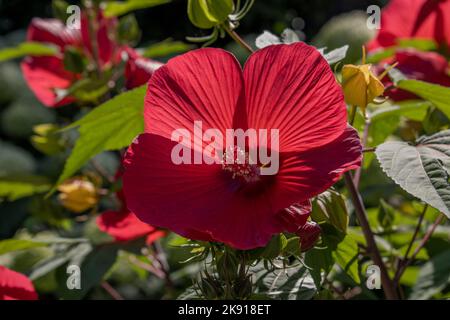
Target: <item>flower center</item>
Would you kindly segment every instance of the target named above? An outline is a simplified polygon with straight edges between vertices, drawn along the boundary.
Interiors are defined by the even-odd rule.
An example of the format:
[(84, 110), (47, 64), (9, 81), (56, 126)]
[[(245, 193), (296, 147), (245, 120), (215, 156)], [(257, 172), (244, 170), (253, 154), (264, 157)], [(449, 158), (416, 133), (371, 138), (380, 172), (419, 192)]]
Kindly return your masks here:
[(247, 182), (256, 182), (260, 181), (260, 169), (258, 165), (251, 159), (249, 153), (242, 149), (236, 146), (230, 147), (224, 150), (222, 162), (222, 166), (223, 170), (231, 173), (233, 179), (241, 179)]

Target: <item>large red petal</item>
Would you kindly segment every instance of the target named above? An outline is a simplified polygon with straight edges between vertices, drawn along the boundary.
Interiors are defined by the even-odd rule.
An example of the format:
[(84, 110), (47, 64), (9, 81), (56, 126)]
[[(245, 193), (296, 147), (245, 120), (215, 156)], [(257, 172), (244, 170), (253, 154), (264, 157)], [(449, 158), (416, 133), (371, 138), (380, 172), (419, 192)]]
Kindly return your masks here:
[(223, 134), (226, 129), (232, 128), (234, 112), (243, 94), (243, 88), (242, 71), (235, 57), (231, 54), (221, 49), (205, 48), (192, 51), (172, 59), (165, 65), (157, 70), (149, 81), (148, 93), (145, 102), (145, 132), (156, 134), (170, 139), (173, 131), (177, 129), (187, 129), (192, 133), (195, 121), (202, 121), (203, 131), (212, 128), (219, 129)]
[(253, 54), (246, 63), (244, 70), (248, 127), (256, 129), (278, 129), (280, 136), (280, 152), (300, 151), (321, 146), (332, 141), (342, 134), (346, 124), (346, 109), (342, 91), (335, 79), (334, 75), (327, 62), (315, 48), (300, 42), (290, 45), (273, 45), (260, 50)]
[(62, 22), (56, 19), (48, 19), (34, 18), (31, 23), (28, 29), (27, 38), (28, 41), (51, 43), (63, 48), (67, 45), (72, 45), (77, 46), (81, 44), (81, 39), (79, 31), (75, 29), (70, 29), (65, 26)]
[(27, 57), (21, 64), (22, 72), (27, 83), (40, 102), (49, 107), (58, 107), (70, 103), (74, 100), (70, 98), (65, 98), (61, 100), (57, 97), (56, 90), (59, 89), (67, 89), (75, 78), (75, 76), (64, 70), (63, 61), (57, 57)]
[(126, 212), (106, 211), (99, 216), (96, 221), (98, 226), (100, 230), (112, 236), (118, 241), (128, 241), (136, 239), (144, 236), (157, 230), (155, 228), (139, 220), (134, 214), (130, 212)]
[(274, 216), (269, 196), (263, 194), (253, 198), (238, 192), (236, 183), (223, 171), (220, 165), (192, 164), (174, 165), (170, 157), (171, 151), (175, 143), (165, 138), (151, 134), (142, 134), (130, 148), (125, 159), (125, 172), (123, 178), (124, 190), (128, 207), (133, 212), (144, 222), (158, 227), (170, 229), (184, 236), (202, 240), (209, 239), (225, 243), (240, 249), (248, 249), (263, 246), (268, 242), (274, 232), (271, 225)]
[(347, 171), (358, 168), (361, 164), (362, 156), (362, 148), (358, 134), (352, 127), (347, 127), (343, 134), (332, 142), (322, 147), (300, 152), (282, 153), (280, 161), (280, 170), (277, 176), (276, 184), (273, 191), (273, 197), (277, 208), (281, 209), (289, 206), (295, 202), (301, 202), (310, 199), (331, 187), (334, 183), (338, 181), (342, 174)]
[(24, 275), (11, 270), (6, 268), (7, 267), (0, 266), (0, 300), (37, 300), (38, 296), (31, 281)]

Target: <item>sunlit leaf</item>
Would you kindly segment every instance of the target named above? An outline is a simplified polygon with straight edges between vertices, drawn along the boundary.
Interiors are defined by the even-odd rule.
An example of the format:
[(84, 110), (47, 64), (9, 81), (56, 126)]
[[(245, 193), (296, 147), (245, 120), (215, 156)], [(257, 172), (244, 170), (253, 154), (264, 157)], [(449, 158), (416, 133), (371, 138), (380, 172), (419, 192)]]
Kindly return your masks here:
[(105, 16), (110, 17), (120, 16), (128, 13), (132, 11), (140, 9), (144, 9), (171, 2), (171, 0), (128, 0), (124, 1), (116, 1), (106, 2), (106, 6), (104, 12)]
[(423, 137), (417, 140), (415, 145), (408, 144), (407, 142), (387, 142), (379, 146), (376, 151), (376, 155), (385, 173), (406, 191), (439, 210), (450, 218), (450, 186), (449, 182), (450, 164), (450, 129), (428, 137)]
[(13, 239), (10, 239), (6, 240), (0, 241), (0, 255), (11, 252), (23, 250), (32, 248), (48, 246), (48, 243), (42, 242), (38, 242), (29, 240)]
[(450, 88), (439, 85), (417, 80), (403, 80), (398, 82), (397, 87), (415, 94), (420, 97), (431, 102), (432, 103), (443, 112), (446, 116), (450, 118)]
[(54, 46), (48, 45), (42, 43), (34, 42), (24, 42), (15, 47), (2, 49), (0, 51), (0, 62), (14, 59), (19, 58), (26, 56), (52, 56), (58, 53), (58, 49)]
[(150, 58), (158, 58), (165, 57), (185, 52), (193, 48), (193, 46), (188, 44), (181, 41), (175, 41), (171, 39), (167, 39), (161, 42), (156, 43), (146, 48), (143, 53), (143, 56)]
[(326, 191), (315, 198), (312, 202), (312, 217), (314, 221), (318, 223), (327, 222), (334, 226), (339, 230), (345, 233), (347, 229), (348, 223), (348, 214), (345, 202), (341, 194), (334, 190), (330, 189), (331, 190)]
[(336, 249), (333, 253), (333, 256), (337, 263), (356, 283), (360, 283), (360, 279), (358, 265), (358, 258), (359, 252), (357, 243), (351, 236), (347, 235), (342, 242), (340, 242)]
[(450, 281), (450, 250), (448, 250), (434, 257), (420, 268), (419, 275), (410, 297), (408, 298), (417, 300), (428, 299), (438, 293), (448, 285)]
[(37, 176), (26, 176), (24, 177), (0, 177), (0, 198), (4, 198), (10, 201), (14, 201), (23, 198), (31, 196), (35, 194), (44, 193), (48, 191), (51, 187), (51, 184), (46, 178)]
[(143, 131), (143, 110), (144, 98), (146, 91), (146, 87), (145, 86), (126, 92), (112, 99), (96, 108), (82, 119), (72, 124), (69, 128), (79, 127), (78, 129), (80, 136), (76, 143), (74, 148), (65, 165), (64, 170), (58, 181), (58, 185), (74, 174), (93, 157), (104, 151), (121, 149), (129, 145), (135, 137)]

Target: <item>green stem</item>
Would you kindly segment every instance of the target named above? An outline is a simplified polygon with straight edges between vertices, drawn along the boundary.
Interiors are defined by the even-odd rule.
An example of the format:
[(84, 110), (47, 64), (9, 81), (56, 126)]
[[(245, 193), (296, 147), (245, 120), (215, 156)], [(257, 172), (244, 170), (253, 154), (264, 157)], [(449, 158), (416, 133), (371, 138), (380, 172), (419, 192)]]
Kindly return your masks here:
[(225, 30), (230, 36), (233, 40), (250, 53), (250, 54), (255, 52), (254, 51), (252, 47), (248, 44), (233, 30), (229, 27), (224, 24), (223, 26)]
[(410, 258), (400, 267), (398, 271), (395, 279), (395, 283), (398, 284), (403, 274), (409, 266), (416, 258), (416, 257), (420, 251), (426, 244), (431, 237), (437, 227), (442, 221), (445, 215), (441, 214), (440, 215), (433, 224), (428, 230), (421, 242), (418, 246), (414, 251)]
[(356, 116), (357, 106), (353, 105), (352, 104), (349, 118), (349, 124), (353, 126), (354, 121)]

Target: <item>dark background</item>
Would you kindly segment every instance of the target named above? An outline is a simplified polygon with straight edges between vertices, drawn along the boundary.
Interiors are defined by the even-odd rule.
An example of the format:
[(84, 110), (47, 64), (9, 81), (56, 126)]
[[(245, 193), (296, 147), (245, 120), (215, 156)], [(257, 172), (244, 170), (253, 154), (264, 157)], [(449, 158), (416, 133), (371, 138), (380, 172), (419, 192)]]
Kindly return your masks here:
[[(332, 17), (344, 12), (355, 10), (365, 10), (370, 5), (384, 5), (387, 0), (274, 0), (256, 0), (254, 7), (242, 22), (238, 32), (243, 34), (254, 33), (258, 34), (265, 30), (280, 32), (286, 27), (291, 27), (291, 21), (296, 17), (302, 17), (305, 21), (304, 31), (308, 40), (319, 31), (320, 27)], [(135, 12), (143, 32), (143, 42), (162, 40), (171, 37), (178, 40), (182, 40), (188, 35), (200, 35), (204, 33), (192, 26), (187, 18), (186, 7), (187, 0), (173, 0), (173, 3)], [(51, 17), (51, 0), (0, 0), (0, 36), (21, 29), (26, 28), (32, 17)], [(75, 4), (77, 1), (68, 1)]]

